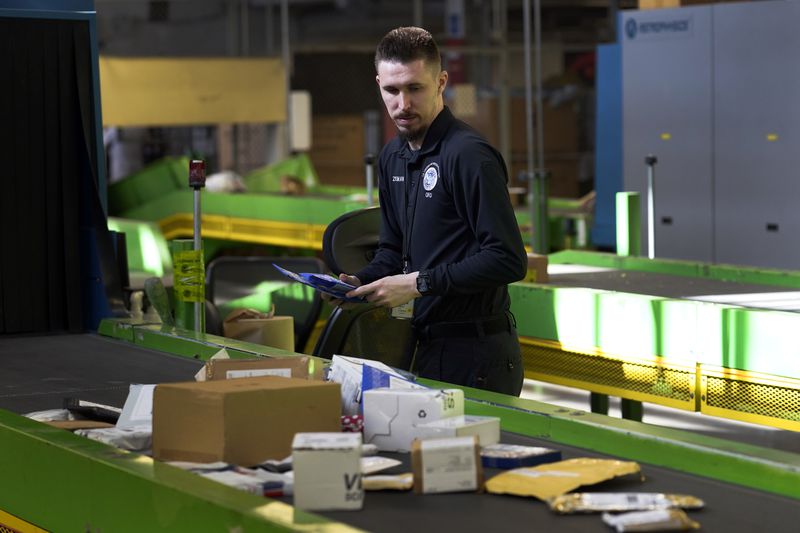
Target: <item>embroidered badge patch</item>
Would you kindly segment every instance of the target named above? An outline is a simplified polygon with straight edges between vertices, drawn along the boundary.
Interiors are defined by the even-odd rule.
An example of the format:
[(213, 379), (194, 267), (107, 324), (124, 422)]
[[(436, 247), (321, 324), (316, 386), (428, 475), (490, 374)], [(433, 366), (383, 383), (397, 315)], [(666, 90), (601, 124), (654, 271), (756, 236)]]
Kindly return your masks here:
[(439, 167), (437, 163), (431, 163), (424, 169), (423, 180), (423, 186), (426, 191), (431, 191), (436, 185), (438, 181), (439, 173)]

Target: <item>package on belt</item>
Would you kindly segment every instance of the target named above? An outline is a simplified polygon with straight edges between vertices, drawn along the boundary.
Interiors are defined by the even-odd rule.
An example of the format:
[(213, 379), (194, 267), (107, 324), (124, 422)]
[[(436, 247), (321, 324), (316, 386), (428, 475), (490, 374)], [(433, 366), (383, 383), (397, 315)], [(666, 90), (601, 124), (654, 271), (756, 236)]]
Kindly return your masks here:
[(499, 443), (500, 437), (500, 419), (496, 417), (471, 415), (462, 415), (431, 421), (422, 421), (416, 425), (416, 434), (418, 439), (461, 437), (473, 435), (478, 437), (480, 446), (486, 446)]
[(264, 357), (245, 359), (209, 359), (203, 368), (202, 375), (199, 371), (195, 377), (197, 381), (269, 376), (291, 377), (305, 379), (309, 379), (309, 366), (310, 358), (306, 356), (289, 356), (287, 357)]
[(439, 439), (415, 440), (412, 445), (412, 468), (414, 475), (414, 493), (435, 493), (481, 491), (483, 487), (483, 473), (479, 453), (479, 444), (476, 436), (472, 436)]
[(428, 388), (416, 383), (395, 369), (378, 361), (347, 356), (333, 355), (328, 376), (328, 380), (339, 383), (342, 391), (342, 415), (356, 415), (362, 413), (362, 395), (364, 391), (379, 388)]
[(379, 388), (365, 391), (363, 395), (364, 413), (364, 442), (376, 445), (380, 451), (396, 451), (407, 452), (411, 450), (411, 444), (417, 436), (417, 425), (424, 421), (432, 421), (464, 415), (464, 395), (461, 389), (399, 389)]
[(241, 340), (247, 342), (264, 345), (290, 352), (294, 352), (294, 320), (292, 316), (279, 316), (274, 314), (275, 310), (273, 305), (271, 311), (266, 314), (254, 309), (236, 309), (227, 315), (223, 321), (223, 331), (225, 337)]
[(281, 459), (290, 454), (293, 436), (298, 432), (340, 431), (339, 384), (305, 379), (266, 376), (261, 377), (163, 384), (156, 385), (153, 403), (153, 455), (155, 459), (201, 462), (223, 461), (242, 466), (257, 465), (269, 459)]
[(294, 473), (294, 504), (297, 508), (307, 510), (356, 510), (362, 508), (364, 495), (361, 467), (361, 435), (356, 433), (319, 433), (296, 433), (292, 445), (292, 458)]

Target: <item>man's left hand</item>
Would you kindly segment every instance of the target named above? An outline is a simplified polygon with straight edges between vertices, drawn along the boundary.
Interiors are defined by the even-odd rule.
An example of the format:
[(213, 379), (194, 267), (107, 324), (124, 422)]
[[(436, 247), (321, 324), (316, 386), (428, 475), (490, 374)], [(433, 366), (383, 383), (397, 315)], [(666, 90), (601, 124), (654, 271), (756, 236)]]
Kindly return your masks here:
[(347, 293), (347, 297), (364, 297), (370, 302), (382, 306), (392, 308), (406, 303), (419, 296), (416, 286), (417, 271), (409, 274), (403, 274), (385, 277), (363, 286), (357, 288)]

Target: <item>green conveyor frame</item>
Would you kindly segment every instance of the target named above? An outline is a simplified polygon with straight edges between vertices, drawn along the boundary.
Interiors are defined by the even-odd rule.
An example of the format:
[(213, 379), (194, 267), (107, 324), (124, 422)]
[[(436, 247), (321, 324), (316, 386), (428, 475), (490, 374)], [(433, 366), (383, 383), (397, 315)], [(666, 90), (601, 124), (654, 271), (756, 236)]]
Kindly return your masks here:
[[(745, 307), (727, 304), (587, 288), (518, 283), (510, 286), (512, 308), (518, 323), (527, 377), (638, 401), (643, 401), (796, 431), (800, 431), (800, 358), (797, 351), (796, 332), (800, 330), (800, 313)], [(735, 282), (768, 285), (797, 289), (800, 285), (800, 272), (772, 270), (724, 265), (711, 265), (675, 260), (652, 260), (592, 252), (566, 251), (550, 255), (550, 263), (584, 265)]]
[[(365, 188), (327, 185), (313, 185), (301, 197), (279, 193), (279, 172), (272, 172), (269, 167), (254, 172), (244, 178), (249, 187), (247, 193), (203, 193), (203, 237), (235, 241), (298, 247), (321, 250), (321, 237), (327, 224), (341, 215), (367, 206)], [(115, 217), (154, 222), (158, 223), (167, 239), (190, 237), (192, 233), (193, 194), (187, 184), (188, 158), (164, 158), (109, 187), (109, 213)], [(579, 200), (553, 198), (549, 200), (551, 242), (565, 243), (564, 218), (571, 218), (585, 224), (587, 219)], [(530, 226), (529, 212), (520, 209), (516, 215), (521, 228), (528, 234)], [(313, 173), (309, 162), (301, 167)]]

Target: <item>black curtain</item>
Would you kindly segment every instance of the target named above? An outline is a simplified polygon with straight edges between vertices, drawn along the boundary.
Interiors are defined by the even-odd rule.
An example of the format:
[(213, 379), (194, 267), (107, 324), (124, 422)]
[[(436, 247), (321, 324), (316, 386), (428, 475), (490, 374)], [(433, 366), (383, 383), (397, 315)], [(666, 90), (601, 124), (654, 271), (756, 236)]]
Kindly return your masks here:
[(96, 144), (91, 84), (91, 55), (88, 20), (53, 20), (0, 17), (0, 333), (26, 333), (52, 331), (83, 331), (82, 272), (82, 227), (93, 227), (98, 209)]

